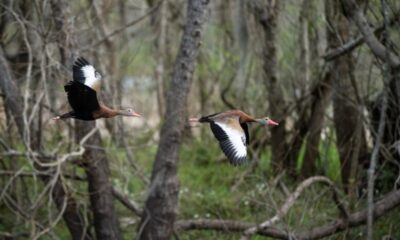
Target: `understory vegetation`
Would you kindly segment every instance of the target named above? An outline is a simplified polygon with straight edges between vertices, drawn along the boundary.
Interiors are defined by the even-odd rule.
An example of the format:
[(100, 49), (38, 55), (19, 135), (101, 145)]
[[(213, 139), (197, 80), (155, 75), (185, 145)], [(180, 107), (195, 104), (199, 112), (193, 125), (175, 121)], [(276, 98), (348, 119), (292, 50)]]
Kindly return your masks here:
[[(258, 0), (145, 0), (135, 1), (113, 0), (47, 0), (3, 0), (0, 7), (0, 239), (161, 239), (222, 239), (400, 239), (400, 127), (400, 83), (399, 28), (400, 2), (396, 0), (290, 0), (286, 1)], [(72, 119), (55, 121), (51, 118), (70, 110), (64, 86), (72, 77), (72, 66), (77, 57), (85, 57), (103, 76), (99, 99), (108, 106), (118, 109), (130, 107), (141, 114), (141, 118), (118, 117), (87, 122)], [(248, 163), (241, 166), (232, 166), (222, 151), (208, 124), (189, 123), (189, 119), (232, 109), (239, 109), (255, 117), (267, 116), (278, 122), (280, 126), (261, 126), (255, 123), (249, 124), (250, 143), (247, 147)]]

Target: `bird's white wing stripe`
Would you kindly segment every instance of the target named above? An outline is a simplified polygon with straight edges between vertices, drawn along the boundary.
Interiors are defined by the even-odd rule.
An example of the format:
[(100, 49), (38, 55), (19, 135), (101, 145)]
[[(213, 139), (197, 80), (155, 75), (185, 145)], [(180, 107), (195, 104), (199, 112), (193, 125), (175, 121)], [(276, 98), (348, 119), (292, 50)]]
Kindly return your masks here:
[(91, 65), (85, 65), (87, 66), (83, 66), (81, 69), (85, 78), (85, 83), (83, 83), (93, 89), (95, 85), (98, 80), (95, 75), (95, 68)]
[(228, 136), (229, 140), (232, 144), (235, 150), (235, 154), (238, 158), (247, 156), (247, 152), (246, 147), (243, 141), (245, 138), (244, 132), (238, 130), (228, 126), (228, 125), (219, 122), (215, 122), (226, 134)]

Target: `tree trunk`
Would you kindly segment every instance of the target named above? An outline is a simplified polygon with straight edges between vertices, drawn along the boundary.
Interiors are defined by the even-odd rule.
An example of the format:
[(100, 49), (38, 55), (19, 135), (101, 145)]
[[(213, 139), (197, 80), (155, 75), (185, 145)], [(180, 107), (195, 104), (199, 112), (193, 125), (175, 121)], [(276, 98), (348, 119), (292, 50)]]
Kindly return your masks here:
[[(331, 74), (334, 91), (333, 101), (334, 113), (334, 120), (336, 135), (336, 142), (339, 153), (341, 165), (341, 175), (344, 188), (349, 194), (354, 196), (359, 155), (363, 140), (362, 133), (361, 109), (355, 80), (353, 63), (355, 60), (351, 53), (334, 60), (331, 70)], [(342, 13), (339, 0), (338, 0), (327, 5), (331, 12), (330, 19), (331, 25), (335, 30), (332, 32), (328, 33), (328, 43), (332, 50), (342, 45), (342, 41), (347, 42), (352, 38), (351, 30), (348, 21)]]
[[(319, 81), (311, 93), (312, 97), (311, 104), (311, 110), (310, 117), (306, 119), (308, 126), (308, 134), (305, 146), (305, 152), (303, 160), (303, 164), (301, 170), (301, 175), (303, 178), (312, 176), (316, 174), (317, 167), (316, 164), (319, 157), (319, 147), (322, 129), (324, 124), (324, 116), (332, 95), (331, 80), (332, 82), (331, 72), (328, 70)], [(310, 63), (313, 66), (318, 66), (318, 56), (319, 58), (318, 49), (318, 34), (316, 34), (310, 30), (309, 34), (310, 38), (310, 52), (311, 56)], [(326, 18), (329, 19), (329, 12), (327, 12), (331, 7), (329, 3), (324, 3)], [(310, 26), (315, 32), (316, 30), (315, 21), (309, 20)], [(316, 73), (316, 68), (310, 71), (317, 75), (323, 75)], [(329, 35), (330, 27), (326, 27)], [(328, 50), (331, 47), (328, 42)]]
[(148, 196), (138, 232), (139, 239), (169, 239), (172, 233), (177, 210), (179, 187), (179, 183), (177, 177), (177, 172), (178, 156), (183, 132), (186, 122), (187, 97), (191, 86), (193, 72), (195, 67), (195, 61), (199, 51), (200, 42), (203, 24), (205, 20), (206, 6), (209, 1), (203, 0), (190, 0), (188, 3), (186, 24), (174, 68), (173, 77), (167, 98), (167, 103), (165, 115), (165, 122), (161, 130), (160, 141), (152, 171), (151, 184), (149, 189)]
[(325, 112), (330, 101), (332, 93), (331, 83), (332, 79), (329, 72), (327, 73), (315, 89), (312, 94), (313, 98), (311, 109), (311, 115), (309, 119), (308, 127), (309, 131), (307, 138), (305, 149), (304, 159), (301, 171), (301, 177), (308, 177), (312, 176), (316, 174), (316, 161), (319, 157), (319, 146), (324, 119)]
[(250, 6), (252, 9), (257, 21), (260, 25), (264, 33), (263, 46), (263, 61), (264, 85), (268, 93), (269, 109), (268, 115), (279, 122), (279, 126), (271, 128), (271, 140), (272, 160), (272, 164), (275, 171), (280, 173), (284, 168), (284, 161), (287, 151), (286, 135), (284, 113), (285, 105), (283, 93), (278, 81), (277, 72), (277, 51), (276, 46), (277, 24), (279, 9), (279, 5), (281, 1), (273, 1), (269, 0), (264, 2), (262, 1), (253, 0)]
[[(248, 69), (248, 65), (249, 60), (248, 55), (249, 35), (249, 31), (247, 26), (246, 17), (246, 13), (245, 9), (246, 5), (246, 0), (236, 0), (233, 5), (234, 7), (234, 20), (233, 24), (235, 36), (235, 48), (237, 49), (239, 57), (235, 81), (235, 93), (239, 93), (243, 92), (246, 87), (246, 81)], [(234, 96), (236, 100), (236, 105), (240, 107), (244, 107), (244, 102), (246, 99), (246, 94), (235, 94)]]
[[(309, 171), (309, 168), (314, 168), (315, 162), (319, 154), (318, 148), (323, 121), (323, 116), (327, 103), (326, 99), (330, 96), (326, 85), (329, 80), (328, 75), (323, 76), (322, 79), (318, 79), (320, 70), (318, 44), (319, 34), (318, 29), (315, 25), (317, 20), (316, 14), (318, 10), (315, 2), (304, 0), (301, 9), (299, 19), (300, 30), (299, 35), (299, 42), (300, 50), (297, 73), (298, 77), (296, 84), (295, 94), (295, 99), (300, 101), (296, 103), (298, 111), (298, 118), (294, 127), (295, 131), (289, 145), (290, 150), (286, 157), (285, 166), (290, 175), (296, 176), (296, 166), (303, 143), (306, 141), (306, 150), (302, 168), (301, 175)], [(310, 95), (309, 91), (313, 82), (317, 82), (316, 83)]]
[(166, 79), (165, 68), (166, 66), (165, 61), (167, 44), (169, 43), (167, 31), (168, 26), (167, 21), (168, 5), (166, 1), (163, 1), (159, 3), (154, 1), (148, 1), (149, 7), (155, 7), (155, 4), (160, 4), (159, 11), (152, 13), (151, 23), (157, 36), (154, 44), (155, 46), (155, 51), (154, 53), (156, 61), (156, 68), (154, 73), (154, 77), (156, 84), (156, 93), (158, 109), (158, 113), (160, 118), (161, 119), (164, 114), (165, 108), (165, 92), (164, 88)]
[[(110, 172), (107, 158), (105, 152), (101, 147), (101, 137), (98, 130), (94, 135), (87, 140), (85, 150), (83, 157), (83, 163), (88, 179), (88, 190), (90, 197), (91, 208), (93, 213), (94, 225), (97, 239), (122, 239), (120, 232), (118, 220), (114, 207), (113, 201), (112, 188), (111, 184), (109, 180)], [(95, 126), (95, 121), (87, 122), (76, 120), (76, 136), (78, 141), (91, 131)]]

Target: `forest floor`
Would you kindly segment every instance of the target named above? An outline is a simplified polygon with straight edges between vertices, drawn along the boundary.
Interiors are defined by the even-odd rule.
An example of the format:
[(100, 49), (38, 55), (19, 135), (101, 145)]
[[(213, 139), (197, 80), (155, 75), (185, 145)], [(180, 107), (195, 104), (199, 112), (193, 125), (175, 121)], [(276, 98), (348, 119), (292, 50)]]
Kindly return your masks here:
[[(180, 196), (178, 215), (178, 220), (193, 219), (227, 219), (258, 223), (265, 221), (275, 215), (286, 199), (288, 194), (293, 192), (301, 181), (294, 181), (283, 175), (274, 177), (270, 165), (270, 155), (268, 151), (261, 156), (260, 163), (254, 172), (246, 174), (245, 178), (240, 180), (245, 172), (250, 169), (250, 165), (236, 167), (229, 164), (222, 154), (216, 142), (195, 139), (183, 144), (179, 164)], [(340, 216), (332, 199), (332, 195), (326, 186), (316, 184), (305, 190), (286, 216), (276, 226), (291, 232), (302, 231), (330, 222)], [(384, 239), (389, 236), (393, 239), (400, 239), (400, 208), (395, 210), (379, 220), (375, 224), (375, 239)], [(123, 178), (115, 176), (125, 191), (129, 192), (134, 199), (141, 203), (146, 199), (146, 189), (142, 181), (137, 178), (127, 177)], [(179, 233), (179, 239), (239, 239), (242, 233), (230, 233), (213, 231), (198, 230)], [(326, 173), (340, 188), (340, 165), (335, 147), (329, 146), (326, 150), (327, 156), (330, 160), (326, 167)], [(156, 146), (150, 146), (137, 152), (135, 156), (140, 166), (144, 166), (144, 170), (149, 176), (153, 159), (156, 152)], [(360, 227), (331, 236), (327, 239), (365, 239), (365, 227)], [(351, 204), (351, 212), (363, 209), (366, 203), (365, 196)], [(124, 228), (125, 236), (131, 236), (135, 228), (129, 225)], [(122, 215), (130, 216), (124, 207), (119, 206)], [(265, 237), (255, 237), (252, 239), (265, 239)]]

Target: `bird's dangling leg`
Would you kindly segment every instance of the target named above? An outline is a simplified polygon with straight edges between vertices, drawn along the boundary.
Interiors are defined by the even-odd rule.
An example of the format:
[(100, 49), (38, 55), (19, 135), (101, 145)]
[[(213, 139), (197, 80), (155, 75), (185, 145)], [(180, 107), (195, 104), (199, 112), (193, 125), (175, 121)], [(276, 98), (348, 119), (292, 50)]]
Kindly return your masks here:
[(74, 113), (71, 111), (72, 112), (65, 113), (59, 116), (57, 116), (52, 118), (53, 120), (57, 120), (66, 118), (70, 118), (74, 117)]
[(191, 118), (190, 117), (189, 122), (199, 122), (199, 119), (197, 118)]

